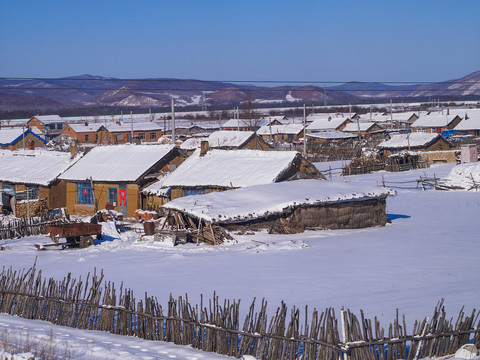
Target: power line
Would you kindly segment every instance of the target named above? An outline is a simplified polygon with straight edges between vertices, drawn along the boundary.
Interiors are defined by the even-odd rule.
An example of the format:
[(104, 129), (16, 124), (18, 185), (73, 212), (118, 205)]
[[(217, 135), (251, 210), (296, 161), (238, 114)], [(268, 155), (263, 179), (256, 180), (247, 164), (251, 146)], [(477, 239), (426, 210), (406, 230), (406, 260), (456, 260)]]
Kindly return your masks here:
[(212, 83), (242, 83), (240, 84), (259, 83), (286, 84), (345, 84), (349, 83), (360, 84), (377, 84), (381, 85), (392, 84), (416, 85), (425, 84), (475, 84), (480, 82), (480, 80), (465, 81), (454, 80), (434, 82), (432, 81), (335, 81), (315, 80), (311, 81), (299, 80), (208, 80), (186, 79), (165, 79), (135, 78), (131, 79), (121, 78), (58, 78), (36, 77), (0, 77), (0, 80), (25, 81), (86, 81), (109, 82), (113, 81), (126, 82), (189, 82)]

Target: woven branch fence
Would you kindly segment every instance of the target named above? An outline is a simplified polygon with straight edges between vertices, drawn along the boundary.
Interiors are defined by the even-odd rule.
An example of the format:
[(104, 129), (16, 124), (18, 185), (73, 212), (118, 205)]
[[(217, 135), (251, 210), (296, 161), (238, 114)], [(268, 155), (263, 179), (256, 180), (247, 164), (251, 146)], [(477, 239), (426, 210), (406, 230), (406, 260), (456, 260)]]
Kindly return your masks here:
[(479, 343), (478, 313), (474, 310), (467, 315), (461, 310), (456, 320), (448, 319), (443, 309), (443, 300), (439, 302), (432, 317), (415, 322), (412, 333), (407, 333), (405, 316), (396, 318), (386, 331), (377, 319), (366, 319), (362, 311), (359, 318), (348, 310), (341, 312), (339, 321), (333, 308), (320, 312), (315, 309), (309, 313), (307, 306), (302, 314), (296, 306), (289, 310), (283, 302), (271, 317), (267, 316), (267, 301), (262, 300), (257, 309), (255, 299), (251, 304), (248, 313), (242, 321), (240, 317), (240, 300), (220, 302), (217, 295), (205, 302), (201, 296), (200, 304), (191, 305), (187, 296), (175, 299), (171, 296), (165, 309), (156, 298), (147, 295), (137, 302), (131, 290), (123, 287), (123, 282), (118, 289), (113, 282), (104, 281), (103, 271), (90, 273), (85, 280), (72, 278), (70, 274), (61, 280), (46, 279), (34, 264), (32, 268), (19, 271), (4, 268), (0, 275), (0, 312), (30, 319), (40, 319), (59, 325), (81, 329), (100, 330), (115, 334), (134, 336), (144, 339), (171, 342), (210, 352), (232, 356), (252, 355), (259, 359), (303, 359), (372, 359), (385, 360), (401, 358), (412, 359), (439, 356), (452, 353), (460, 346), (471, 341)]
[(67, 221), (62, 214), (45, 213), (40, 216), (25, 218), (19, 218), (0, 223), (0, 240), (34, 235), (45, 234), (45, 229), (47, 225), (62, 223)]

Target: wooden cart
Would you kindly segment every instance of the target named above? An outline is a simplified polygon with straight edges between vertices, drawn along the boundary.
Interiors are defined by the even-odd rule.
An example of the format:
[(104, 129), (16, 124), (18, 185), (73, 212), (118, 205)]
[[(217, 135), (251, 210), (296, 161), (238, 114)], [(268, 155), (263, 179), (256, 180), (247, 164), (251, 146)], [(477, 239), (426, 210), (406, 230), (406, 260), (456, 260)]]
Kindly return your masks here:
[[(43, 250), (47, 247), (54, 246), (86, 248), (94, 244), (94, 235), (98, 237), (101, 236), (102, 225), (98, 224), (84, 223), (67, 223), (63, 224), (51, 225), (46, 226), (46, 233), (48, 233), (53, 242), (49, 244), (36, 244), (37, 250)], [(65, 238), (66, 242), (60, 242), (60, 238)]]

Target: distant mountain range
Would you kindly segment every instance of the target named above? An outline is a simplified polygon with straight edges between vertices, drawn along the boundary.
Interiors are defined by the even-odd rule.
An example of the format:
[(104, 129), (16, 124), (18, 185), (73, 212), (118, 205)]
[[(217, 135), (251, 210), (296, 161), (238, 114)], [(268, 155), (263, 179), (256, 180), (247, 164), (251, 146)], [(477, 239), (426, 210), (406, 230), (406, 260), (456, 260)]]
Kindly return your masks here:
[(112, 107), (125, 109), (146, 108), (158, 109), (169, 107), (173, 97), (177, 107), (192, 109), (200, 109), (205, 106), (216, 109), (238, 106), (250, 101), (262, 107), (276, 107), (306, 104), (330, 105), (363, 103), (368, 102), (384, 102), (390, 99), (408, 101), (423, 101), (432, 98), (446, 100), (455, 100), (478, 99), (480, 95), (480, 70), (460, 79), (436, 83), (403, 85), (390, 85), (378, 83), (351, 82), (331, 87), (309, 86), (282, 86), (272, 87), (234, 84), (221, 82), (177, 79), (150, 79), (128, 80), (85, 75), (55, 79), (36, 79), (32, 80), (0, 79), (0, 112), (10, 112), (20, 110), (27, 110), (36, 112), (53, 111), (90, 107)]

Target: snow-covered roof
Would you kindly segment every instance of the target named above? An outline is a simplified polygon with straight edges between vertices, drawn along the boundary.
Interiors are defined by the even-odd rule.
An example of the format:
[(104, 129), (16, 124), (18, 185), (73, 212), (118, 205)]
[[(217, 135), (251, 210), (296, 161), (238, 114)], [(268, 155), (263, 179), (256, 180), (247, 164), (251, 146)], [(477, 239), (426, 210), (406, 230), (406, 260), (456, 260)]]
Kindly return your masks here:
[(180, 146), (181, 149), (187, 150), (191, 150), (195, 149), (200, 148), (201, 141), (205, 141), (209, 138), (205, 137), (193, 137), (184, 141)]
[(70, 153), (53, 151), (39, 150), (20, 150), (14, 151), (0, 150), (0, 181), (13, 182), (11, 183), (33, 184), (47, 186), (51, 183), (63, 172), (78, 160), (80, 156), (72, 159)]
[(259, 120), (254, 119), (248, 120), (250, 119), (231, 119), (227, 121), (222, 125), (222, 128), (236, 128), (253, 127), (251, 126), (260, 127), (266, 125), (269, 123), (268, 119), (257, 119)]
[(418, 128), (441, 127), (445, 127), (453, 121), (458, 115), (448, 115), (445, 113), (444, 115), (438, 114), (440, 115), (427, 115), (419, 117), (411, 126), (413, 128)]
[(33, 116), (40, 121), (45, 124), (50, 123), (62, 123), (66, 121), (63, 119), (58, 115), (35, 115), (37, 116)]
[(346, 125), (344, 129), (341, 131), (347, 132), (351, 132), (366, 131), (370, 130), (376, 123), (372, 122), (359, 122), (355, 121)]
[(73, 130), (78, 133), (87, 132), (95, 132), (104, 124), (98, 123), (89, 123), (88, 125), (82, 124), (68, 124), (69, 127)]
[(378, 146), (378, 148), (408, 148), (410, 145), (410, 148), (422, 147), (427, 145), (433, 142), (438, 139), (442, 135), (435, 133), (412, 133), (408, 134), (398, 134), (394, 135), (388, 140), (381, 142)]
[(466, 163), (459, 165), (455, 166), (451, 171), (448, 176), (440, 180), (440, 185), (444, 185), (448, 186), (461, 188), (467, 190), (471, 190), (478, 191), (479, 189), (477, 188), (480, 183), (480, 163), (477, 162), (473, 163)]
[(172, 173), (165, 179), (163, 185), (166, 187), (192, 187), (199, 186), (242, 187), (275, 182), (281, 173), (290, 166), (295, 158), (299, 153), (295, 151), (271, 151), (249, 150), (223, 150), (215, 149), (207, 152), (204, 156), (200, 156), (200, 150), (198, 150), (188, 158)]
[(257, 134), (260, 135), (268, 135), (273, 134), (271, 135), (280, 134), (291, 134), (295, 135), (298, 134), (303, 131), (303, 125), (301, 124), (287, 124), (283, 125), (269, 125), (263, 126), (257, 130)]
[(327, 131), (323, 132), (307, 134), (307, 137), (323, 139), (344, 139), (353, 138), (357, 137), (357, 135), (340, 131)]
[(62, 175), (60, 179), (69, 180), (86, 180), (92, 178), (93, 181), (115, 181), (134, 182), (165, 156), (173, 149), (173, 145), (141, 145), (126, 144), (120, 145), (99, 146), (95, 147), (89, 152), (79, 161)]
[[(164, 128), (162, 126), (154, 122), (133, 122), (133, 131), (137, 132), (138, 131), (160, 131)], [(113, 123), (107, 124), (106, 128), (112, 133), (117, 132), (122, 132), (131, 131), (132, 127), (132, 123), (128, 122), (125, 122), (121, 124)]]
[(332, 182), (317, 180), (295, 180), (297, 181), (284, 182), (264, 185), (250, 186), (245, 188), (220, 192), (216, 192), (204, 195), (194, 195), (176, 199), (164, 205), (165, 208), (182, 211), (197, 218), (201, 218), (209, 222), (220, 223), (240, 222), (257, 219), (272, 214), (281, 213), (289, 207), (293, 208), (304, 205), (320, 205), (333, 203), (371, 199), (395, 194), (388, 188), (372, 186), (368, 184), (354, 184), (342, 182)]
[(339, 127), (347, 120), (349, 120), (349, 118), (345, 117), (334, 117), (330, 118), (322, 118), (314, 120), (313, 122), (306, 127), (306, 130), (311, 131), (324, 131), (335, 130)]
[(217, 131), (210, 134), (208, 138), (209, 145), (211, 148), (232, 147), (238, 147), (242, 145), (246, 142), (253, 136), (256, 134), (252, 131), (234, 131), (220, 130), (222, 131)]
[(31, 133), (36, 136), (40, 139), (45, 142), (45, 140), (39, 137), (39, 135), (28, 129), (24, 129), (19, 127), (20, 128), (0, 129), (0, 145), (4, 145), (11, 144), (21, 137), (23, 136), (23, 134)]
[(471, 112), (473, 113), (467, 113), (468, 117), (466, 120), (465, 118), (453, 129), (456, 130), (462, 131), (471, 130), (480, 130), (480, 112)]

